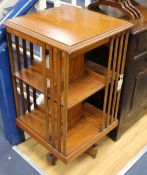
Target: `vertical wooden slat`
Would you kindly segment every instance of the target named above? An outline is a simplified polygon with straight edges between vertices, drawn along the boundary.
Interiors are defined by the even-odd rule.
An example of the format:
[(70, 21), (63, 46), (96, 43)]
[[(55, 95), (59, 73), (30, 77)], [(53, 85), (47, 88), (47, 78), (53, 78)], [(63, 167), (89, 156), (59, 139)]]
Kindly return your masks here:
[[(33, 47), (33, 43), (29, 43), (30, 47), (30, 56), (31, 66), (34, 59)], [(33, 88), (32, 87), (33, 93), (33, 97), (34, 109), (36, 105), (36, 90)]]
[(34, 108), (35, 108), (37, 104), (36, 101), (36, 91), (33, 87), (33, 98)]
[[(24, 68), (27, 68), (28, 66), (27, 60), (26, 47), (26, 42), (23, 38), (22, 40), (23, 53), (24, 63)], [(28, 112), (32, 111), (31, 110), (30, 106), (31, 106), (30, 100), (30, 96), (29, 85), (26, 84), (26, 88), (27, 100)]]
[(48, 143), (49, 141), (49, 123), (48, 108), (48, 97), (47, 82), (47, 78), (46, 63), (46, 49), (45, 45), (44, 45), (41, 50), (42, 54), (41, 52), (42, 57), (43, 71), (44, 87), (44, 107), (45, 115), (45, 119), (46, 123), (45, 121), (46, 133), (46, 139)]
[[(15, 36), (15, 40), (16, 50), (16, 56), (18, 71), (22, 70), (21, 69), (21, 61), (19, 47), (19, 40), (17, 36)], [(23, 89), (23, 83), (20, 79), (19, 82), (20, 88), (20, 92), (22, 107), (22, 111), (24, 115), (26, 111), (25, 106), (24, 92)]]
[(64, 59), (64, 108), (63, 123), (63, 154), (66, 155), (67, 153), (67, 125), (68, 109), (68, 92), (69, 76), (69, 56), (66, 52)]
[[(48, 109), (47, 107), (48, 113), (48, 122), (47, 120), (48, 124), (48, 127), (47, 125), (48, 129), (48, 136), (46, 137), (49, 137), (48, 141), (50, 145), (50, 142), (52, 138), (51, 139), (52, 133), (51, 118), (52, 114), (51, 116), (51, 98), (50, 100), (51, 96), (51, 95), (48, 88), (48, 83), (47, 85), (47, 101)], [(46, 53), (46, 57), (48, 53), (48, 59), (50, 59), (50, 54), (49, 53), (50, 51), (48, 50), (50, 50), (47, 44), (46, 47), (46, 51), (49, 51), (47, 52)], [(50, 70), (50, 61), (48, 61), (50, 60), (46, 61), (46, 68), (48, 69), (49, 68)], [(50, 79), (50, 74), (48, 78), (48, 71), (47, 73), (47, 80), (46, 80), (47, 82), (49, 77)], [(51, 52), (51, 56), (52, 58), (52, 54)], [(50, 84), (51, 86), (51, 81)]]
[(106, 124), (107, 128), (110, 122), (110, 112), (112, 104), (112, 98), (113, 90), (115, 75), (116, 63), (117, 59), (118, 49), (119, 38), (118, 35), (115, 41), (114, 55), (113, 62), (112, 71), (111, 75), (112, 73), (111, 78), (111, 82), (109, 94), (108, 106), (107, 117), (107, 122)]
[(21, 69), (21, 61), (20, 57), (19, 44), (19, 40), (17, 36), (15, 36), (15, 40), (16, 50), (16, 58), (18, 70), (19, 72)]
[(57, 52), (57, 133), (58, 145), (57, 147), (58, 151), (61, 151), (61, 64), (62, 54), (61, 50), (58, 49)]
[[(14, 59), (13, 53), (12, 42), (11, 34), (9, 32), (8, 34), (8, 45), (9, 49), (10, 59), (11, 70), (12, 74), (15, 72)], [(20, 108), (18, 99), (17, 88), (16, 78), (12, 75), (12, 79), (14, 91), (15, 102), (16, 106), (17, 117), (20, 116)]]
[(24, 68), (27, 68), (28, 67), (27, 60), (26, 47), (26, 42), (23, 38), (22, 40), (23, 54), (24, 64)]
[[(129, 35), (129, 31), (127, 31), (124, 44), (123, 56), (121, 66), (120, 74), (123, 74), (124, 70), (125, 63), (127, 50), (128, 42)], [(121, 91), (122, 90), (118, 91), (116, 103), (115, 118), (116, 120), (117, 117), (119, 104), (121, 92)]]
[(55, 111), (54, 96), (54, 73), (53, 58), (54, 60), (53, 55), (53, 47), (49, 46), (49, 58), (50, 74), (50, 100), (51, 104), (50, 102), (51, 106), (51, 138), (52, 146), (55, 147)]
[(116, 101), (117, 93), (118, 80), (120, 69), (122, 54), (123, 45), (124, 37), (124, 33), (123, 33), (120, 39), (119, 52), (117, 66), (116, 74), (115, 85), (113, 97), (112, 111), (111, 116), (111, 124), (113, 122), (114, 118), (114, 114)]
[(33, 43), (29, 43), (30, 49), (30, 60), (32, 66), (33, 59), (34, 61), (33, 48)]
[(104, 98), (103, 111), (103, 115), (102, 128), (101, 129), (103, 130), (105, 126), (106, 112), (107, 103), (108, 91), (109, 86), (110, 74), (111, 64), (112, 60), (113, 48), (114, 42), (114, 38), (111, 38), (110, 44), (109, 55), (108, 61), (107, 76), (106, 82), (105, 93)]

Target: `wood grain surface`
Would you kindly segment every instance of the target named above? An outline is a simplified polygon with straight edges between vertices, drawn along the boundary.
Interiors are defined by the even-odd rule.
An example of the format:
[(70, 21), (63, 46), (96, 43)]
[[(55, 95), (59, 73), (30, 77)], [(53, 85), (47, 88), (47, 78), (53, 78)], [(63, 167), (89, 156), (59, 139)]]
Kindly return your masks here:
[(14, 19), (9, 20), (4, 23), (7, 26), (37, 39), (45, 42), (62, 49), (69, 52), (73, 52), (82, 46), (83, 47), (91, 44), (106, 38), (122, 31), (131, 27), (132, 26), (129, 22), (111, 17), (105, 15), (92, 12), (86, 9), (80, 9), (69, 5), (65, 5), (60, 7), (51, 9), (36, 13), (26, 15), (22, 17), (18, 17)]

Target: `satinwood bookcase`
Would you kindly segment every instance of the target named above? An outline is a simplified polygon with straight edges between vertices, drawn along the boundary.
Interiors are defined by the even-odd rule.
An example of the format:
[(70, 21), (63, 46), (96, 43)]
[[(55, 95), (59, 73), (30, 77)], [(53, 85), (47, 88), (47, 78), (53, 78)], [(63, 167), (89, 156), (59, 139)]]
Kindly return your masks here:
[[(110, 17), (83, 9), (70, 6), (64, 6), (55, 8), (36, 13), (30, 14), (6, 21), (5, 24), (7, 28), (12, 76), (13, 81), (17, 115), (16, 124), (46, 148), (56, 157), (67, 163), (86, 151), (100, 139), (106, 135), (118, 125), (117, 114), (119, 102), (118, 94), (121, 92), (118, 88), (118, 84), (119, 76), (123, 74), (129, 33), (129, 29), (133, 25), (128, 22)], [(85, 53), (93, 49), (105, 44), (109, 51), (108, 62), (106, 67), (96, 63), (84, 58)], [(103, 110), (99, 109), (86, 101), (87, 98), (101, 90), (105, 88), (105, 93), (103, 101)], [(33, 49), (36, 45), (40, 47), (41, 55), (40, 53), (41, 61), (37, 61), (34, 57)], [(44, 95), (44, 103), (41, 105), (37, 104), (36, 95), (37, 90)], [(31, 108), (30, 97), (30, 88), (32, 89), (33, 97), (34, 109)], [(21, 100), (18, 99), (17, 85), (16, 81), (19, 82)], [(22, 58), (20, 55), (20, 44), (22, 47), (23, 53)], [(16, 48), (16, 53), (14, 53), (14, 44)], [(98, 54), (96, 59), (101, 59)], [(16, 57), (16, 63), (14, 63), (14, 57)], [(21, 107), (23, 114), (20, 114)], [(27, 100), (27, 105), (25, 102), (25, 97)]]

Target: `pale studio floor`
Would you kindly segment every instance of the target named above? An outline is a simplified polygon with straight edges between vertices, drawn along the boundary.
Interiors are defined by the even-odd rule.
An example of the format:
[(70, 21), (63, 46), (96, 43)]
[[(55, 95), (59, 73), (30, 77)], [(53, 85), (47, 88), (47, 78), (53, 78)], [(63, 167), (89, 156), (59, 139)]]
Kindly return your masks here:
[(110, 139), (111, 138), (106, 137), (102, 139), (99, 143), (99, 150), (96, 159), (93, 159), (89, 156), (85, 154), (82, 155), (78, 158), (67, 165), (63, 164), (62, 162), (58, 160), (56, 164), (56, 166), (53, 166), (49, 165), (46, 159), (46, 154), (47, 156), (48, 151), (39, 144), (33, 139), (32, 138), (19, 145), (18, 144), (18, 149), (29, 157), (30, 157), (33, 162), (48, 175), (115, 175), (135, 156), (146, 144), (147, 146), (147, 114), (146, 114), (126, 132), (122, 136), (119, 141), (115, 142)]

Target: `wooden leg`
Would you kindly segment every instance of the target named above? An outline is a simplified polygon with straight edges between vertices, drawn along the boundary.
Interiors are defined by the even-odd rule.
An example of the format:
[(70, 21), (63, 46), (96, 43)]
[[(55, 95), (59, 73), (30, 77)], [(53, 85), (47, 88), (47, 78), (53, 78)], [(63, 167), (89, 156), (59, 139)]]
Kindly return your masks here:
[(90, 148), (89, 148), (85, 153), (90, 155), (92, 158), (96, 158), (96, 157), (98, 150), (98, 146), (99, 145), (95, 144)]
[(56, 163), (57, 159), (52, 153), (48, 153), (47, 158), (47, 160), (50, 164), (54, 166)]

